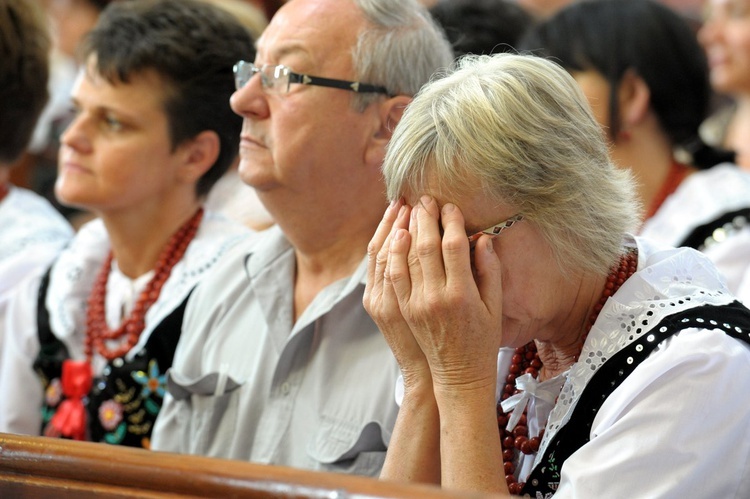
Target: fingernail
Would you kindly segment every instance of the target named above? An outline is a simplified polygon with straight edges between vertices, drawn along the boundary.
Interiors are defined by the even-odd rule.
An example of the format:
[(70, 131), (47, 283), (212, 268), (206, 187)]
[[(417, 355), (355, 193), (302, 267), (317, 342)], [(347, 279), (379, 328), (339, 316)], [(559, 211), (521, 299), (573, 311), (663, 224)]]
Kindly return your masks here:
[(442, 210), (444, 214), (448, 214), (455, 210), (455, 205), (451, 203), (448, 203), (443, 206)]

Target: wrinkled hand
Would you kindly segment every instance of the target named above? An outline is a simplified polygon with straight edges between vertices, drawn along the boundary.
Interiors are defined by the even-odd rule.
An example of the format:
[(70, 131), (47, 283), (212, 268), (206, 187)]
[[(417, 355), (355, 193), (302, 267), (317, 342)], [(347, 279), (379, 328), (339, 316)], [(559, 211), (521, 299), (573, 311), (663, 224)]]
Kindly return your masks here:
[(389, 258), (389, 249), (396, 235), (408, 237), (408, 230), (411, 207), (399, 201), (391, 204), (386, 211), (380, 224), (368, 247), (368, 258), (367, 281), (363, 301), (364, 306), (383, 334), (401, 368), (406, 391), (418, 386), (432, 390), (431, 377), (427, 361), (408, 325), (402, 316), (394, 290), (386, 271)]
[[(502, 338), (502, 290), (500, 261), (493, 249), (491, 238), (484, 236), (479, 239), (475, 249), (473, 274), (463, 215), (455, 205), (446, 204), (440, 212), (433, 198), (423, 197), (420, 204), (412, 209), (408, 232), (396, 225), (389, 235), (390, 242), (382, 287), (388, 288), (389, 283), (393, 291), (382, 291), (391, 300), (396, 299), (402, 317), (429, 363), (435, 389), (486, 388), (495, 384), (497, 352)], [(442, 238), (440, 231), (441, 219), (443, 231)]]

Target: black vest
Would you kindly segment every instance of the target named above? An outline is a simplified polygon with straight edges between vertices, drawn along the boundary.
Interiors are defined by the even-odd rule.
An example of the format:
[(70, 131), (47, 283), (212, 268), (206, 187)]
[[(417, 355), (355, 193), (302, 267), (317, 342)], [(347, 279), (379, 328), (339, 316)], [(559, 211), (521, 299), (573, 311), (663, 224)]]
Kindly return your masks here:
[[(130, 361), (120, 358), (109, 361), (100, 376), (95, 376), (88, 397), (83, 400), (87, 410), (87, 440), (145, 448), (150, 448), (150, 438), (155, 420), (162, 405), (166, 388), (164, 373), (171, 367), (175, 350), (180, 337), (184, 312), (188, 297), (153, 330), (143, 349)], [(49, 270), (41, 282), (38, 295), (37, 310), (37, 320), (40, 351), (33, 366), (43, 384), (45, 395), (42, 407), (42, 434), (46, 434), (46, 429), (56, 410), (64, 399), (61, 387), (62, 362), (70, 357), (67, 348), (53, 333), (45, 303), (49, 281)]]
[(730, 304), (721, 306), (705, 305), (689, 309), (666, 317), (650, 331), (614, 355), (601, 366), (584, 389), (569, 420), (557, 433), (548, 444), (540, 462), (535, 467), (527, 479), (521, 494), (528, 494), (534, 497), (539, 491), (542, 495), (554, 493), (559, 485), (561, 467), (567, 458), (589, 441), (591, 427), (600, 407), (609, 396), (660, 343), (683, 329), (691, 328), (720, 329), (736, 339), (750, 344), (750, 310), (736, 301)]

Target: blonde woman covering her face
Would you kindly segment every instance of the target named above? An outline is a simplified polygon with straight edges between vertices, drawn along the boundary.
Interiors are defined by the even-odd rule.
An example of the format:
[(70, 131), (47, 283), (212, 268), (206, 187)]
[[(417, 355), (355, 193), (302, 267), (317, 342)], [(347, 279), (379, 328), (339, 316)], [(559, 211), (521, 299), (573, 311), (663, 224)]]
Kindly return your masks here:
[(365, 306), (380, 327), (400, 364), (403, 379), (401, 407), (381, 478), (436, 483), (455, 490), (527, 494), (536, 497), (747, 497), (750, 411), (742, 394), (750, 390), (750, 312), (735, 300), (710, 262), (696, 250), (663, 247), (627, 234), (638, 223), (631, 176), (611, 163), (604, 137), (575, 81), (557, 64), (538, 57), (500, 54), (460, 59), (456, 70), (424, 87), (409, 106), (396, 129), (383, 166), (389, 198), (394, 199), (370, 245)]

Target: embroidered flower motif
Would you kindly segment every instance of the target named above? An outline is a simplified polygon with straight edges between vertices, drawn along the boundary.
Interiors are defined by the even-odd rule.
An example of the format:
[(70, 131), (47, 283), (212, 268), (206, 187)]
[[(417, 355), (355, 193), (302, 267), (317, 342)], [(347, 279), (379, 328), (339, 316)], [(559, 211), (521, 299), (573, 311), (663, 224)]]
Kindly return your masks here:
[(127, 434), (126, 424), (124, 421), (117, 425), (114, 429), (114, 431), (104, 434), (104, 442), (115, 445), (120, 444), (124, 439)]
[(158, 362), (154, 359), (149, 362), (149, 370), (148, 374), (142, 371), (136, 371), (131, 374), (133, 379), (142, 386), (141, 397), (146, 398), (151, 394), (154, 393), (163, 398), (165, 394), (166, 375), (159, 372)]
[(122, 405), (111, 399), (104, 402), (99, 408), (98, 414), (100, 422), (103, 428), (109, 431), (114, 430), (123, 418), (123, 410)]
[(51, 407), (55, 407), (61, 401), (63, 393), (62, 390), (62, 384), (60, 378), (54, 378), (47, 387), (45, 391), (45, 396), (46, 404)]
[[(549, 464), (548, 468), (550, 472), (550, 476), (554, 478), (559, 478), (560, 474), (558, 466), (556, 463), (556, 459), (554, 451), (550, 456), (548, 460)], [(555, 489), (558, 487), (552, 487)]]

